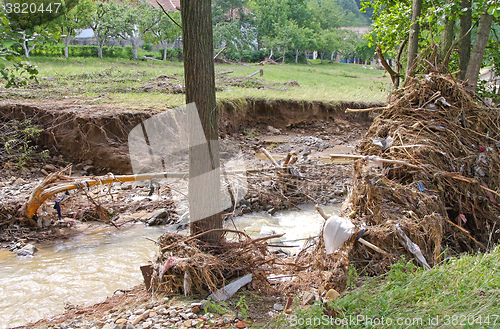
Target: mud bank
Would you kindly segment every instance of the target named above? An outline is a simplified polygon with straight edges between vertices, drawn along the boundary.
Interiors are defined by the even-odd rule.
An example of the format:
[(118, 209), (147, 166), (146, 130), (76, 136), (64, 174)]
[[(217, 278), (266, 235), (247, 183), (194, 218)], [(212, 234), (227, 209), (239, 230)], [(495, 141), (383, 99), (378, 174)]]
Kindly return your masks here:
[[(27, 101), (19, 102), (5, 101), (0, 103), (0, 122), (16, 119), (24, 120), (29, 118), (43, 129), (39, 142), (39, 146), (50, 151), (51, 155), (59, 155), (74, 163), (82, 163), (86, 161), (91, 164), (89, 172), (98, 173), (112, 172), (116, 174), (126, 174), (132, 172), (128, 150), (127, 141), (129, 132), (144, 120), (159, 112), (155, 110), (132, 110), (106, 105), (77, 105), (71, 100), (49, 101), (43, 104)], [(236, 132), (248, 127), (265, 127), (271, 125), (280, 129), (298, 124), (315, 122), (319, 120), (333, 120), (340, 119), (352, 122), (369, 124), (372, 120), (366, 113), (358, 114), (346, 114), (344, 109), (369, 107), (375, 105), (370, 103), (350, 102), (329, 103), (286, 100), (246, 99), (244, 100), (219, 101), (221, 134)]]

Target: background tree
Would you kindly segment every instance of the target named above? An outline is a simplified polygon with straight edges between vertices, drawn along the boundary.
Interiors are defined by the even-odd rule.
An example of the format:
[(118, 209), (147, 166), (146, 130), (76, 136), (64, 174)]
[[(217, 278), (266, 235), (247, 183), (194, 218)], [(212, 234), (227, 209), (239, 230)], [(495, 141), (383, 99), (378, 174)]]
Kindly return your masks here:
[[(422, 8), (419, 22), (420, 30), (420, 47), (432, 44), (441, 44), (440, 62), (435, 64), (442, 67), (445, 63), (450, 72), (458, 71), (454, 68), (460, 68), (459, 77), (465, 77), (473, 90), (476, 85), (480, 67), (489, 64), (490, 60), (484, 56), (489, 39), (498, 23), (495, 13), (500, 13), (500, 6), (498, 0), (479, 0), (475, 1), (457, 0), (427, 0), (422, 2)], [(411, 8), (411, 3), (407, 1), (396, 2), (389, 0), (375, 0), (364, 5), (374, 6), (374, 22), (370, 38), (371, 42), (380, 44), (381, 48), (390, 56), (394, 56), (404, 41), (409, 39)], [(442, 40), (438, 38), (449, 38), (453, 41), (450, 46), (450, 40)], [(443, 44), (447, 45), (448, 51), (443, 51)], [(472, 50), (475, 54), (474, 58), (469, 55)], [(469, 24), (469, 16), (473, 18)], [(471, 40), (467, 41), (470, 34)], [(452, 56), (447, 56), (448, 52)]]
[(87, 27), (91, 28), (94, 34), (94, 38), (97, 44), (98, 50), (98, 58), (102, 59), (102, 49), (106, 41), (116, 35), (117, 22), (120, 22), (122, 12), (119, 7), (118, 4), (112, 1), (108, 2), (99, 2), (91, 0), (80, 0), (79, 6), (81, 6), (83, 15), (82, 20)]
[(77, 30), (85, 28), (85, 25), (81, 18), (84, 17), (84, 12), (82, 12), (82, 6), (77, 6), (68, 11), (50, 23), (50, 28), (58, 31), (63, 40), (65, 47), (64, 54), (65, 58), (69, 58), (69, 44), (71, 40), (76, 34)]
[[(163, 49), (163, 60), (165, 61), (167, 58), (167, 48), (168, 44), (174, 42), (181, 34), (181, 28), (174, 23), (159, 9), (154, 9), (152, 14), (153, 16), (153, 20), (157, 22), (144, 34), (144, 38), (146, 42), (154, 43), (158, 43)], [(176, 22), (181, 22), (180, 12), (168, 13)]]
[(340, 27), (347, 23), (344, 19), (346, 14), (342, 7), (338, 4), (337, 0), (312, 0), (308, 2), (308, 7), (310, 10), (312, 18), (318, 24), (319, 28), (325, 30)]
[(17, 53), (9, 47), (6, 46), (6, 42), (11, 41), (11, 32), (10, 21), (4, 13), (0, 13), (0, 74), (1, 78), (5, 84), (5, 87), (8, 88), (13, 86), (26, 85), (29, 80), (36, 81), (36, 76), (38, 72), (37, 68), (28, 62), (21, 60)]
[(117, 5), (121, 14), (116, 17), (114, 24), (115, 30), (114, 34), (124, 40), (130, 41), (133, 51), (133, 59), (137, 59), (138, 55), (138, 48), (140, 43), (143, 39), (145, 34), (157, 24), (160, 18), (160, 16), (154, 14), (153, 7), (148, 3), (142, 2), (136, 3), (131, 1), (129, 2), (124, 2)]

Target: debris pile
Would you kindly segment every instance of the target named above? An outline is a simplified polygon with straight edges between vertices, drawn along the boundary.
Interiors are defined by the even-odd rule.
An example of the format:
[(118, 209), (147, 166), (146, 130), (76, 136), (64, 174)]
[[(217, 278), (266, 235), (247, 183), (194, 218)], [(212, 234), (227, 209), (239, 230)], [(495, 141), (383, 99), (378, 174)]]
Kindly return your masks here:
[[(159, 291), (173, 293), (181, 293), (186, 295), (208, 293), (213, 293), (226, 284), (228, 280), (242, 276), (256, 270), (271, 269), (277, 258), (268, 249), (270, 239), (278, 238), (284, 235), (273, 235), (261, 238), (252, 239), (245, 232), (225, 229), (207, 231), (197, 235), (188, 237), (174, 233), (166, 233), (158, 241), (161, 250), (161, 254), (153, 266), (153, 272), (149, 283), (154, 291)], [(224, 231), (224, 236), (221, 244), (209, 243), (199, 240), (202, 235), (210, 233), (214, 231)], [(234, 235), (229, 239), (225, 239), (228, 234)]]
[[(497, 110), (477, 105), (461, 84), (451, 76), (434, 73), (430, 73), (422, 77), (408, 79), (404, 87), (396, 91), (358, 146), (358, 152), (365, 156), (354, 164), (354, 184), (343, 208), (343, 214), (349, 217), (357, 227), (368, 229), (367, 239), (390, 253), (388, 257), (377, 253), (370, 255), (366, 249), (354, 248), (350, 253), (351, 261), (367, 268), (369, 272), (380, 273), (385, 271), (384, 267), (406, 252), (404, 246), (415, 255), (408, 242), (414, 242), (421, 250), (424, 257), (431, 266), (441, 261), (445, 253), (451, 255), (479, 249), (483, 250), (500, 238), (500, 208), (498, 203), (500, 199), (500, 122)], [(379, 160), (398, 160), (398, 165)]]

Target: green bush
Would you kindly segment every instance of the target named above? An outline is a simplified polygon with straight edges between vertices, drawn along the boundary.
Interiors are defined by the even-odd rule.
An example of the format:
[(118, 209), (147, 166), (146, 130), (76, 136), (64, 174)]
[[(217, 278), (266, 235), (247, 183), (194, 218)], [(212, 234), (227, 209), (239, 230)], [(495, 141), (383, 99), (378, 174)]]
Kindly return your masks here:
[(143, 50), (148, 51), (152, 51), (152, 47), (153, 48), (151, 44), (144, 44), (142, 47)]
[[(55, 57), (64, 56), (64, 44), (50, 45), (52, 44), (41, 44), (43, 45), (38, 45), (30, 52), (30, 56), (34, 56)], [(132, 58), (133, 54), (133, 47), (131, 46), (124, 47), (110, 46), (104, 46), (102, 49), (103, 57), (108, 58)], [(70, 45), (68, 51), (69, 57), (98, 57), (98, 47), (94, 45), (87, 45), (83, 46), (77, 45)], [(17, 44), (11, 47), (22, 56), (24, 52), (21, 45)]]
[[(167, 48), (167, 60), (178, 59), (176, 60), (182, 61), (183, 59), (183, 55), (182, 48)], [(159, 50), (159, 55), (160, 53), (159, 59), (163, 59), (163, 48), (162, 48), (160, 49)]]

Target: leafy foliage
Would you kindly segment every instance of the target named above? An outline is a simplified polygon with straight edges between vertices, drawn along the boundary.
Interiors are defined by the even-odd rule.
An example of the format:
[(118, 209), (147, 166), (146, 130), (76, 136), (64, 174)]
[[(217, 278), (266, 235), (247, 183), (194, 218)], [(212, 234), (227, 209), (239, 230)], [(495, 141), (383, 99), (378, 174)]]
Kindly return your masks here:
[(32, 123), (31, 119), (26, 119), (21, 121), (15, 120), (8, 121), (0, 124), (0, 154), (2, 158), (17, 162), (19, 166), (25, 165), (33, 155), (37, 148), (34, 144), (38, 139), (42, 129), (36, 125)]

